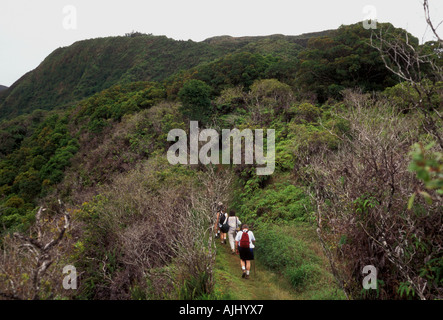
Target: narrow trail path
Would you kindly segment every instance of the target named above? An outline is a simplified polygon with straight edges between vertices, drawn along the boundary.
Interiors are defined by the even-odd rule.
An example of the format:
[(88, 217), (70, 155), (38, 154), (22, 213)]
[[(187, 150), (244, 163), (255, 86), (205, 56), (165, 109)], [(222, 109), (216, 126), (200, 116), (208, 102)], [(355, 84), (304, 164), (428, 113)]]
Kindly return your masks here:
[(230, 248), (229, 244), (223, 245), (217, 240), (217, 255), (215, 277), (220, 289), (230, 294), (233, 299), (244, 300), (290, 300), (299, 299), (295, 291), (291, 289), (289, 284), (284, 281), (276, 274), (262, 267), (258, 261), (254, 260), (251, 265), (250, 279), (245, 279), (241, 278), (242, 272), (240, 264), (239, 256), (231, 254)]
[[(261, 264), (264, 259), (255, 253), (256, 259), (252, 262), (250, 276), (248, 280), (241, 278), (242, 272), (238, 255), (232, 255), (229, 244), (222, 245), (217, 238), (216, 244), (217, 248), (216, 262), (214, 270), (215, 290), (223, 299), (246, 300), (339, 300), (346, 298), (338, 287), (332, 274), (327, 259), (324, 255), (315, 231), (308, 225), (301, 225), (290, 227), (282, 227), (281, 231), (299, 240), (299, 248), (293, 247), (296, 253), (303, 256), (303, 264), (311, 267), (310, 272), (302, 284), (298, 284), (296, 288), (290, 283), (290, 279), (278, 272), (273, 271)], [(258, 240), (256, 246), (261, 245)]]

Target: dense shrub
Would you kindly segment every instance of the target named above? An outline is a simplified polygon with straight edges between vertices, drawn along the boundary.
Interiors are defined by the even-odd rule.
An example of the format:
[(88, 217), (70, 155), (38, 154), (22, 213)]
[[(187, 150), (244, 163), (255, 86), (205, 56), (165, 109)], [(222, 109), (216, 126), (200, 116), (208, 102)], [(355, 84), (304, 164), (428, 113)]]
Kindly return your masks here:
[(206, 123), (212, 112), (211, 105), (211, 87), (202, 81), (198, 80), (190, 80), (184, 84), (183, 88), (179, 92), (179, 97), (182, 104), (181, 111), (186, 117), (192, 121), (198, 121), (202, 123)]
[[(79, 143), (77, 139), (73, 138), (68, 128), (69, 118), (61, 113), (53, 113), (44, 118), (34, 114), (28, 117), (32, 122), (25, 136), (20, 138), (20, 146), (0, 160), (0, 205), (4, 206), (6, 210), (0, 217), (0, 222), (6, 223), (10, 228), (28, 223), (37, 199), (49, 192), (52, 187), (63, 180), (65, 168), (69, 166), (72, 158), (79, 148)], [(16, 196), (23, 200), (24, 204), (18, 207), (10, 201), (11, 196)]]
[(316, 274), (318, 271), (316, 267), (310, 264), (302, 264), (301, 266), (295, 267), (290, 267), (286, 268), (285, 272), (285, 276), (286, 276), (293, 287), (299, 290), (303, 288), (311, 279), (315, 278)]
[(420, 86), (427, 89), (426, 90), (430, 94), (426, 97), (419, 95), (424, 93), (419, 91), (418, 91), (409, 83), (403, 82), (391, 87), (386, 88), (383, 93), (389, 100), (393, 104), (401, 111), (405, 113), (418, 106), (421, 107), (422, 105), (427, 109), (431, 110), (433, 106), (437, 108), (443, 104), (443, 82), (432, 83), (428, 80), (423, 80)]
[[(86, 248), (78, 255), (78, 267), (87, 272), (84, 276), (79, 295), (86, 298), (105, 299), (128, 299), (137, 291), (137, 296), (171, 298), (194, 298), (211, 292), (212, 284), (210, 275), (212, 256), (207, 232), (212, 225), (210, 221), (211, 217), (204, 207), (196, 207), (201, 190), (196, 181), (194, 172), (184, 167), (170, 166), (164, 159), (154, 158), (138, 168), (116, 178), (111, 185), (105, 187), (100, 196), (90, 203), (85, 203), (82, 210), (82, 220), (86, 225), (82, 241)], [(98, 282), (102, 284), (100, 288), (93, 285)], [(104, 267), (100, 267), (100, 261), (104, 262)]]
[(296, 121), (299, 122), (316, 122), (320, 116), (321, 112), (320, 108), (317, 107), (309, 103), (302, 103), (300, 104), (296, 104), (291, 106), (288, 111), (288, 115)]
[(244, 187), (244, 193), (241, 194), (242, 200), (242, 204), (240, 208), (242, 216), (248, 219), (255, 219), (267, 221), (280, 221), (278, 222), (298, 220), (299, 221), (304, 221), (308, 219), (310, 205), (310, 201), (304, 191), (300, 188), (288, 183), (277, 183), (263, 189), (258, 188), (253, 186), (253, 180), (248, 180)]
[[(340, 98), (341, 91), (347, 88), (359, 88), (364, 91), (381, 90), (395, 84), (394, 78), (386, 68), (377, 50), (370, 46), (371, 30), (367, 30), (361, 27), (361, 23), (340, 27), (334, 35), (309, 39), (306, 50), (301, 51), (298, 57), (300, 62), (297, 72), (296, 81), (304, 90), (314, 93), (321, 104), (331, 98)], [(379, 24), (379, 28), (388, 30), (389, 35), (398, 34), (403, 31), (388, 24)], [(412, 45), (418, 46), (418, 40), (411, 35), (408, 36)]]
[(414, 192), (423, 188), (420, 183), (408, 169), (410, 161), (408, 154), (411, 146), (419, 136), (421, 127), (418, 116), (412, 117), (404, 115), (385, 103), (373, 100), (366, 96), (356, 94), (347, 97), (346, 102), (351, 106), (346, 117), (350, 124), (348, 135), (342, 135), (343, 142), (335, 152), (324, 149), (311, 159), (311, 169), (306, 176), (307, 181), (315, 181), (314, 189), (317, 207), (319, 230), (337, 277), (345, 291), (352, 297), (371, 297), (361, 295), (362, 270), (365, 265), (374, 265), (378, 271), (379, 289), (378, 298), (405, 298), (404, 293), (409, 291), (409, 297), (432, 298), (440, 297), (441, 281), (436, 270), (441, 267), (439, 260), (441, 249), (438, 244), (442, 242), (441, 225), (441, 199), (433, 190), (428, 190), (433, 200), (427, 204), (423, 198), (419, 198), (408, 208), (408, 201)]
[(294, 237), (289, 233), (291, 226), (283, 227), (278, 225), (264, 224), (260, 224), (254, 231), (259, 242), (255, 250), (257, 259), (268, 268), (279, 273), (287, 279), (294, 289), (300, 290), (312, 280), (319, 277), (321, 272), (320, 269), (321, 261), (318, 257), (309, 247), (307, 242), (301, 239)]

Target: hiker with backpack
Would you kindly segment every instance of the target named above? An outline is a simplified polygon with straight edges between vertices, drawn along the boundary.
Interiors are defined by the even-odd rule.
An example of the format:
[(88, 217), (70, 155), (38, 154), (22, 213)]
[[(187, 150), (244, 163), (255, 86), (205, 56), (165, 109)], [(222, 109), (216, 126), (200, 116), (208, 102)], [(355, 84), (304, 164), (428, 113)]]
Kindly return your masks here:
[(227, 222), (227, 220), (228, 216), (226, 212), (224, 212), (224, 206), (221, 206), (221, 208), (217, 214), (218, 227), (220, 234), (220, 238), (221, 244), (226, 244), (226, 235), (229, 230), (229, 227), (226, 222)]
[(241, 267), (243, 272), (242, 274), (242, 278), (249, 279), (249, 275), (251, 266), (251, 261), (254, 260), (254, 254), (253, 250), (255, 246), (255, 237), (252, 231), (250, 231), (248, 225), (244, 224), (241, 228), (241, 231), (238, 232), (235, 239), (236, 251), (240, 256), (241, 263)]
[(235, 240), (237, 232), (240, 230), (241, 222), (237, 216), (234, 210), (230, 210), (229, 215), (227, 221), (228, 226), (229, 224), (228, 237), (231, 249), (231, 253), (234, 254), (236, 253), (235, 246)]
[(219, 227), (220, 221), (219, 223), (220, 217), (220, 212), (221, 212), (223, 207), (223, 203), (222, 202), (218, 202), (216, 217), (216, 218), (213, 230), (214, 230), (215, 236), (215, 238), (219, 238), (220, 236), (220, 225)]

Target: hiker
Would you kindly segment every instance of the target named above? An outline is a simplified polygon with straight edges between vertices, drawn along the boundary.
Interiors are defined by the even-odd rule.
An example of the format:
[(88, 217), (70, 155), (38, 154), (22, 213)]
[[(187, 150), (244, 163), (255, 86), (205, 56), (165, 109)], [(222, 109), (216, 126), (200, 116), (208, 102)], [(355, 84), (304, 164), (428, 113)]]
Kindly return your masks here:
[(228, 236), (229, 242), (231, 249), (231, 253), (234, 254), (236, 253), (235, 246), (235, 238), (238, 230), (239, 231), (240, 230), (241, 222), (237, 216), (234, 210), (230, 210), (227, 223), (228, 223), (229, 227)]
[(241, 226), (241, 231), (238, 232), (235, 239), (236, 251), (240, 256), (241, 263), (241, 267), (243, 272), (242, 274), (242, 278), (249, 279), (249, 275), (251, 266), (251, 260), (254, 260), (254, 254), (253, 250), (255, 246), (255, 238), (253, 232), (249, 230), (249, 226), (245, 224)]
[(226, 244), (226, 233), (228, 232), (223, 225), (225, 224), (228, 216), (226, 212), (225, 211), (225, 207), (223, 206), (221, 206), (221, 208), (217, 214), (218, 227), (220, 234), (220, 238), (221, 244)]
[(221, 212), (223, 207), (223, 203), (219, 201), (216, 216), (215, 224), (214, 226), (215, 238), (219, 238), (220, 236), (220, 225), (219, 227), (220, 212)]

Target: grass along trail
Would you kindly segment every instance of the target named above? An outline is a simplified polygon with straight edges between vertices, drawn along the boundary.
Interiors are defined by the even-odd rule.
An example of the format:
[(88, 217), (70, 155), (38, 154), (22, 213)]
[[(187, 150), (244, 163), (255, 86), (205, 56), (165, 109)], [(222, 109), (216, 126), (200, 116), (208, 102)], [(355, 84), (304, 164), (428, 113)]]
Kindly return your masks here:
[(215, 273), (216, 281), (216, 290), (223, 292), (227, 299), (244, 300), (291, 300), (296, 298), (288, 283), (282, 282), (278, 275), (266, 269), (256, 260), (252, 261), (250, 276), (248, 280), (241, 278), (242, 273), (239, 256), (231, 254), (229, 244), (223, 245), (217, 240), (217, 248), (216, 269)]
[[(216, 244), (217, 248), (216, 265), (214, 270), (215, 284), (215, 292), (217, 296), (227, 300), (231, 299), (236, 300), (321, 300), (344, 299), (343, 294), (338, 289), (330, 272), (328, 263), (322, 252), (319, 244), (311, 228), (304, 226), (300, 226), (292, 229), (292, 236), (302, 241), (306, 242), (309, 251), (316, 255), (320, 261), (318, 270), (305, 285), (295, 289), (286, 276), (279, 272), (275, 272), (265, 267), (262, 263), (255, 249), (255, 259), (251, 265), (250, 277), (248, 280), (241, 278), (242, 273), (239, 256), (231, 254), (229, 243), (222, 245), (218, 238)], [(260, 246), (259, 240), (257, 240), (256, 246)]]

